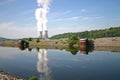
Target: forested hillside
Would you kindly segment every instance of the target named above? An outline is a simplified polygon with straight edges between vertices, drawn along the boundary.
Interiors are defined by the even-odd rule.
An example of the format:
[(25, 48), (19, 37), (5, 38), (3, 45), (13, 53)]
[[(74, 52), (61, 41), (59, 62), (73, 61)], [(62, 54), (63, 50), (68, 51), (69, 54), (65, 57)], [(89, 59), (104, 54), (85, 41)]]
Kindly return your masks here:
[(67, 33), (55, 35), (50, 38), (51, 39), (56, 39), (69, 38), (70, 36), (74, 36), (82, 38), (97, 38), (110, 37), (120, 37), (120, 26), (118, 27), (112, 27), (108, 29), (94, 30), (81, 32), (71, 33)]
[(0, 41), (4, 41), (8, 39), (0, 37)]

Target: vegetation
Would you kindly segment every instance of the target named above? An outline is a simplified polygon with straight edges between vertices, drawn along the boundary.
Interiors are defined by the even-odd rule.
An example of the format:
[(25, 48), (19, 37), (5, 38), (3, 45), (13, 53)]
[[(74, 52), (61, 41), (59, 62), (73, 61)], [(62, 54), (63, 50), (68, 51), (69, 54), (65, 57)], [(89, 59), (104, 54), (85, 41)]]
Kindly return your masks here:
[(0, 46), (4, 46), (11, 47), (15, 47), (17, 45), (17, 41), (11, 40), (8, 40), (0, 42)]
[(71, 33), (67, 33), (56, 35), (51, 37), (50, 39), (60, 39), (65, 38), (63, 39), (68, 38), (70, 38), (68, 37), (73, 36), (83, 38), (95, 38), (93, 39), (97, 38), (110, 37), (120, 37), (120, 26), (118, 27), (112, 27), (108, 29), (94, 30), (81, 32)]
[(78, 38), (74, 36), (73, 36), (69, 38), (69, 47), (74, 47), (75, 44), (78, 44), (79, 46), (79, 38)]
[(29, 47), (29, 42), (25, 40), (20, 40), (18, 43), (18, 45), (19, 49), (24, 50)]
[(41, 41), (40, 40), (38, 37), (36, 40), (37, 43)]
[(32, 41), (32, 40), (31, 36), (29, 39), (28, 37), (28, 41)]
[(2, 70), (0, 70), (0, 72), (5, 72)]
[(30, 80), (38, 80), (36, 76), (33, 76), (28, 79)]
[(79, 48), (71, 47), (69, 47), (65, 50), (68, 51), (72, 54), (75, 55), (79, 52)]

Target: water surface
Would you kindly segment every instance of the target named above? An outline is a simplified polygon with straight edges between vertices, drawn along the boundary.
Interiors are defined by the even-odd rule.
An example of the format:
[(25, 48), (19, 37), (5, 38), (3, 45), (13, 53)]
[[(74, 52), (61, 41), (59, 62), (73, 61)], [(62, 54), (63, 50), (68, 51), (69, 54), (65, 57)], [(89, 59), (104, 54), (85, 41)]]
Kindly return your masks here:
[(73, 55), (72, 53), (65, 50), (49, 49), (33, 49), (30, 51), (27, 49), (23, 51), (22, 51), (17, 48), (0, 47), (0, 69), (4, 70), (5, 72), (9, 72), (27, 80), (28, 80), (30, 76), (36, 76), (40, 79), (38, 80), (120, 80), (120, 58), (120, 52), (101, 51), (95, 51), (91, 52), (87, 55), (80, 51)]

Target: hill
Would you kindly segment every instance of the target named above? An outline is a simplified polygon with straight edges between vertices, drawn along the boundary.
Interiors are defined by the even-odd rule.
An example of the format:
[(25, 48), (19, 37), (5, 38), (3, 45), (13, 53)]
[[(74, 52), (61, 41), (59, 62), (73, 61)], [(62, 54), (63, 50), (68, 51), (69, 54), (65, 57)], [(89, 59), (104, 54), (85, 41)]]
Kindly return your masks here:
[(13, 40), (14, 41), (19, 39), (11, 39), (0, 37), (0, 42), (3, 41), (9, 40)]
[(111, 37), (120, 37), (120, 26), (118, 27), (112, 27), (108, 29), (92, 30), (90, 31), (79, 32), (71, 33), (67, 33), (55, 35), (49, 38), (52, 39), (58, 39), (69, 38), (70, 36), (74, 36), (82, 38), (98, 38)]
[(0, 41), (3, 41), (8, 40), (8, 39), (1, 37), (0, 36)]

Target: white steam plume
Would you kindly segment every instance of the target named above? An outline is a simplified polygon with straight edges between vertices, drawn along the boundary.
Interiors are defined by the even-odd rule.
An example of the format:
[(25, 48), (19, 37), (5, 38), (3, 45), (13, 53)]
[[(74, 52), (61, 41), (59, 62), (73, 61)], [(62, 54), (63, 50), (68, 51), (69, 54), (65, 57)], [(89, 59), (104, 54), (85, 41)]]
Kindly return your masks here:
[(50, 1), (51, 0), (37, 0), (38, 7), (35, 12), (35, 16), (37, 21), (37, 24), (38, 36), (40, 35), (39, 32), (42, 32), (42, 35), (46, 34), (43, 32), (47, 31), (47, 21), (48, 23), (47, 14), (49, 9)]

